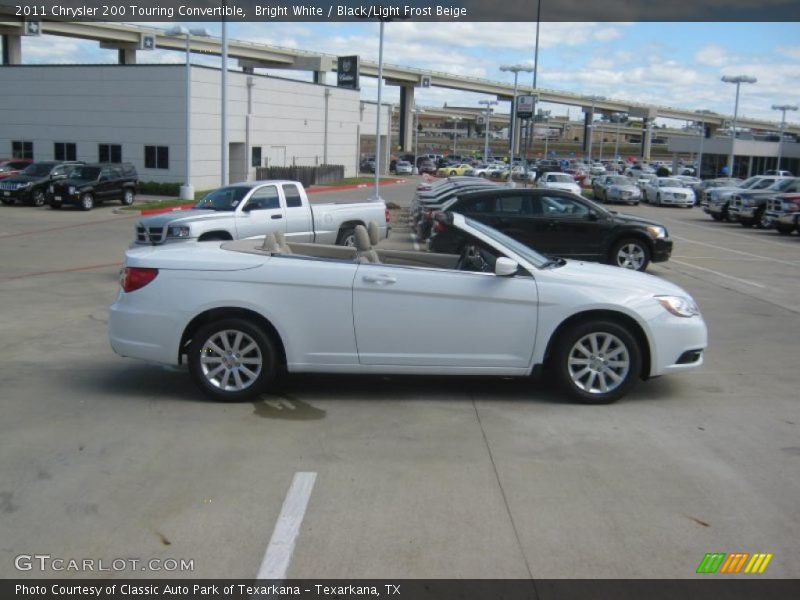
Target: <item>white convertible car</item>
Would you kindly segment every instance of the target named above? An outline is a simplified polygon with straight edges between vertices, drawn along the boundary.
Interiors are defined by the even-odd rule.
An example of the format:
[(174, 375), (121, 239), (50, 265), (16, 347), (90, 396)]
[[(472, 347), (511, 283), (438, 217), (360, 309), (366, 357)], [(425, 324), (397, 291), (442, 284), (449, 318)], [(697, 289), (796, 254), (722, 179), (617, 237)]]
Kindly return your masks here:
[(694, 300), (678, 286), (646, 274), (593, 263), (549, 259), (493, 229), (452, 212), (436, 217), (463, 231), (468, 240), (461, 255), (375, 249), (377, 230), (370, 236), (362, 225), (356, 228), (356, 247), (288, 243), (274, 236), (216, 244), (192, 243), (128, 249), (118, 297), (110, 309), (109, 334), (112, 347), (120, 355), (168, 365), (186, 364), (198, 387), (219, 400), (246, 399), (266, 389), (279, 368), (294, 372), (528, 376), (545, 368), (573, 398), (586, 403), (608, 403), (624, 395), (638, 380), (701, 366), (708, 332)]

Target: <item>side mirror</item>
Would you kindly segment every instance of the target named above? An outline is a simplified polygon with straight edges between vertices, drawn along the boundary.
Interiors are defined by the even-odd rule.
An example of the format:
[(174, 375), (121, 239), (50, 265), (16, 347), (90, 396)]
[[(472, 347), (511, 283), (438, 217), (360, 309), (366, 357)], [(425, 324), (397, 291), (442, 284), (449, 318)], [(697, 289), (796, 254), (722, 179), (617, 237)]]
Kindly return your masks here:
[(495, 275), (502, 277), (509, 277), (514, 275), (518, 272), (519, 266), (517, 262), (506, 257), (499, 257), (495, 263)]
[(592, 210), (588, 214), (588, 220), (593, 221), (598, 221), (599, 217), (598, 213)]

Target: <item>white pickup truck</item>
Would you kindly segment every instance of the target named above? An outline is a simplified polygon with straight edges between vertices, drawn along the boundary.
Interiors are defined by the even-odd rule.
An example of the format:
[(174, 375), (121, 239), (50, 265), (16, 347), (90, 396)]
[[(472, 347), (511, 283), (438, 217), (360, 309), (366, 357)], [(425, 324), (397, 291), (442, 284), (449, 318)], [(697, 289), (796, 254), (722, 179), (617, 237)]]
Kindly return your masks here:
[(354, 246), (354, 228), (360, 224), (366, 226), (370, 221), (378, 224), (382, 238), (388, 237), (390, 228), (388, 210), (383, 202), (329, 203), (311, 205), (303, 187), (298, 181), (270, 180), (236, 183), (210, 192), (192, 209), (159, 214), (143, 218), (136, 225), (135, 245), (155, 245), (189, 240), (202, 241), (220, 241), (262, 236), (278, 231), (283, 232), (289, 241)]

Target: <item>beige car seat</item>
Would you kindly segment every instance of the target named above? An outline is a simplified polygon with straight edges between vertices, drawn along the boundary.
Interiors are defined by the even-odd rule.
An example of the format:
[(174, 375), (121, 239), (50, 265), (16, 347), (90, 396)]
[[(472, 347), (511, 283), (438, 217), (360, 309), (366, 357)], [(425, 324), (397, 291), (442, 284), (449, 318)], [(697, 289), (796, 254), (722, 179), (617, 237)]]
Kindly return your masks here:
[(277, 242), (279, 248), (279, 252), (285, 254), (292, 254), (292, 251), (288, 245), (285, 236), (284, 232), (280, 231), (274, 232), (274, 236)]
[(354, 230), (355, 238), (355, 245), (358, 252), (358, 258), (359, 262), (368, 263), (381, 263), (377, 253), (372, 247), (369, 234), (363, 225), (357, 225)]

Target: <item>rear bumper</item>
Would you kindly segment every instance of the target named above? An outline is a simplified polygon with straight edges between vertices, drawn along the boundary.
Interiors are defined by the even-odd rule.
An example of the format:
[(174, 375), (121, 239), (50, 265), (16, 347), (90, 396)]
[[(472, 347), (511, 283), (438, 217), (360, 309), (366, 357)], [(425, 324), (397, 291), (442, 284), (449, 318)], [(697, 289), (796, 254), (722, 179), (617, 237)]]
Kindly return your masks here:
[(120, 293), (118, 299), (109, 309), (108, 337), (112, 348), (120, 356), (134, 358), (156, 363), (176, 365), (179, 359), (177, 345), (181, 332), (176, 320), (159, 311), (148, 307), (144, 309), (133, 309), (126, 300), (126, 294)]

